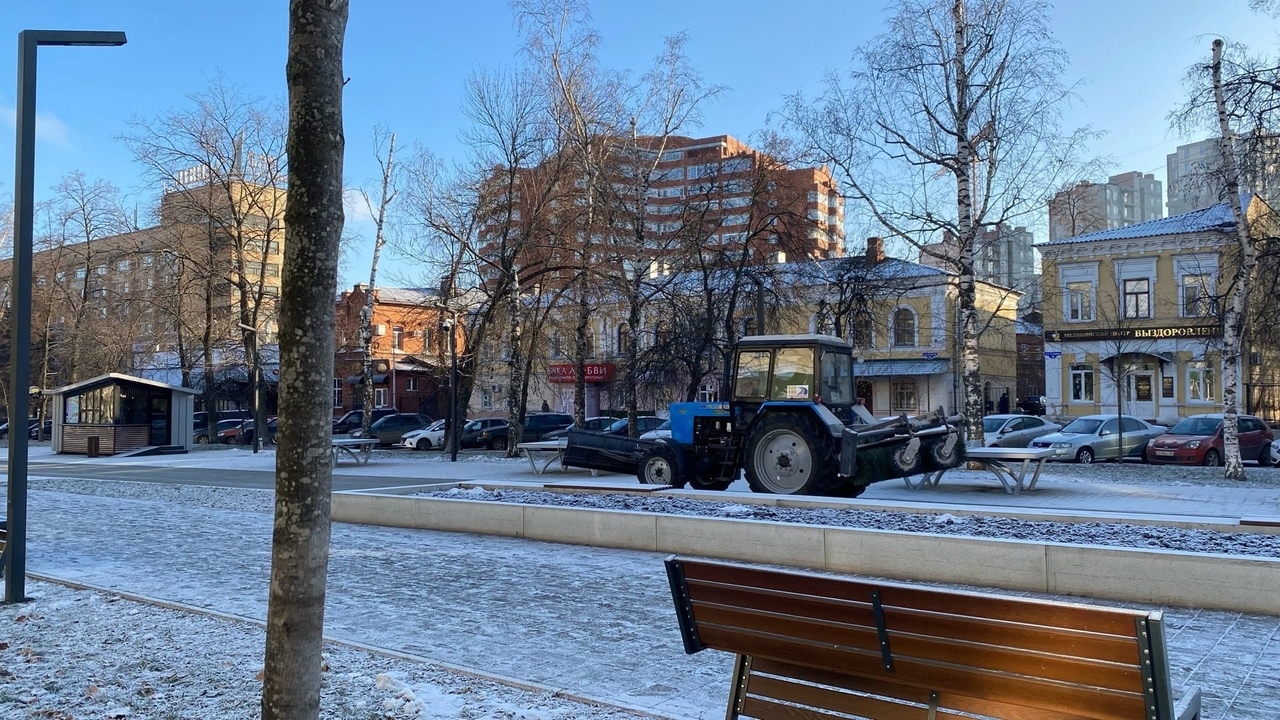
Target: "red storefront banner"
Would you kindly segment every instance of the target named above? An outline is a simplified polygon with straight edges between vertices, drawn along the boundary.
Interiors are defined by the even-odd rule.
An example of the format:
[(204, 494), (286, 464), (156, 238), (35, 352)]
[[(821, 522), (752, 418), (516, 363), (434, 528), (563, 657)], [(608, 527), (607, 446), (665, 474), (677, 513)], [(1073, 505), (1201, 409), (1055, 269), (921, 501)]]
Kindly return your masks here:
[[(585, 382), (596, 383), (607, 382), (613, 379), (616, 368), (615, 363), (586, 363), (584, 367)], [(552, 383), (573, 383), (575, 379), (574, 364), (554, 364), (548, 366), (548, 381)]]

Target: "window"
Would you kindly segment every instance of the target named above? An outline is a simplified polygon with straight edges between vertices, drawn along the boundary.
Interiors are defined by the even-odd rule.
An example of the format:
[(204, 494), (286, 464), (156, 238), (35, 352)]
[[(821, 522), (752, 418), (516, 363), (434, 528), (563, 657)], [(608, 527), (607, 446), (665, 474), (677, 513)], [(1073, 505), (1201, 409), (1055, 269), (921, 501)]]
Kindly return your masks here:
[(1205, 361), (1193, 361), (1188, 364), (1188, 389), (1187, 402), (1216, 402), (1217, 394), (1216, 373)]
[(1094, 320), (1093, 298), (1094, 292), (1093, 282), (1069, 282), (1066, 286), (1067, 307), (1065, 311), (1067, 320), (1071, 322), (1089, 322)]
[(719, 398), (719, 388), (717, 383), (713, 382), (707, 382), (700, 385), (698, 391), (696, 398), (696, 402), (716, 402)]
[(425, 328), (422, 330), (423, 344), (423, 353), (429, 353), (434, 351), (434, 347), (433, 342), (434, 338), (433, 331), (429, 328)]
[(1205, 274), (1187, 274), (1182, 277), (1181, 300), (1182, 317), (1203, 317), (1211, 315), (1216, 312), (1215, 302), (1212, 296), (1211, 276)]
[(585, 358), (594, 358), (595, 356), (594, 332), (588, 331), (584, 335), (583, 353)]
[(116, 261), (115, 268), (117, 272), (127, 272), (130, 267), (130, 261), (127, 259)]
[(766, 382), (768, 377), (771, 353), (767, 351), (744, 351), (738, 353), (737, 366), (737, 375), (735, 383), (735, 393), (737, 397), (757, 399), (765, 397)]
[(418, 378), (414, 377), (410, 377), (406, 379), (406, 389), (409, 391), (418, 391)]
[(891, 383), (891, 389), (892, 411), (904, 410), (913, 411), (918, 409), (918, 403), (917, 386), (915, 380), (902, 380)]
[(1077, 402), (1092, 402), (1095, 398), (1095, 375), (1093, 366), (1080, 364), (1071, 365), (1071, 400)]
[(776, 400), (809, 400), (813, 397), (814, 363), (814, 350), (806, 348), (789, 348), (777, 350), (770, 398)]
[(849, 354), (827, 351), (822, 354), (821, 369), (821, 384), (818, 390), (818, 394), (824, 404), (831, 405), (851, 405), (854, 401), (854, 394), (852, 368), (852, 359)]
[(631, 340), (629, 326), (624, 323), (618, 326), (617, 331), (617, 350), (619, 354), (627, 355), (630, 351)]
[(339, 408), (343, 406), (343, 382), (341, 378), (334, 378), (332, 386), (332, 402), (334, 408)]
[(375, 388), (374, 393), (374, 400), (375, 408), (381, 408), (387, 405), (388, 392), (387, 388)]
[(553, 333), (550, 340), (551, 348), (551, 356), (554, 358), (564, 358), (563, 337), (558, 331)]
[(895, 310), (892, 319), (893, 344), (895, 347), (916, 345), (916, 318), (914, 312), (908, 308), (900, 308)]
[(402, 326), (392, 326), (392, 347), (396, 350), (403, 350), (403, 340), (404, 330)]
[(1121, 427), (1124, 433), (1140, 432), (1146, 429), (1146, 425), (1140, 419), (1129, 417), (1123, 417), (1121, 420)]
[(481, 400), (480, 404), (482, 409), (492, 409), (494, 405), (494, 395), (492, 391), (489, 387), (481, 388)]
[(1150, 280), (1146, 278), (1123, 280), (1123, 301), (1122, 312), (1124, 319), (1151, 318), (1150, 293)]

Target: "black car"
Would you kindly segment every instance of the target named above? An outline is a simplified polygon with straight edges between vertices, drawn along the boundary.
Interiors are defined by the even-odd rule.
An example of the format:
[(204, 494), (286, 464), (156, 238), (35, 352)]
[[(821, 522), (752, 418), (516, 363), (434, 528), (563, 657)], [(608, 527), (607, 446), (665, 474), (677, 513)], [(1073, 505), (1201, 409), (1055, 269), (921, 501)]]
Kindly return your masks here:
[[(358, 429), (362, 428), (363, 416), (363, 410), (352, 410), (343, 415), (340, 419), (334, 421), (332, 433), (336, 434), (346, 434)], [(372, 411), (372, 422), (376, 422), (382, 418), (391, 415), (397, 414), (398, 411), (394, 408), (379, 408)]]
[[(433, 422), (432, 418), (426, 415), (411, 413), (395, 413), (375, 420), (368, 431), (368, 436), (378, 440), (380, 446), (400, 444), (404, 434), (415, 430), (419, 430), (428, 426)], [(364, 437), (363, 429), (352, 430), (351, 437)]]
[(43, 429), (42, 431), (39, 421), (35, 421), (28, 427), (28, 436), (30, 440), (50, 439), (52, 435), (53, 420), (48, 419), (43, 422)]
[(459, 447), (463, 449), (469, 448), (488, 447), (489, 437), (488, 432), (500, 428), (506, 429), (508, 422), (505, 418), (484, 418), (467, 422), (462, 428), (459, 439)]
[[(9, 430), (9, 423), (7, 422), (0, 424), (0, 439), (4, 439), (7, 438)], [(29, 418), (27, 424), (29, 437), (31, 428), (35, 427), (39, 422), (39, 418)]]
[[(250, 420), (245, 423), (235, 440), (241, 444), (254, 444), (256, 435), (256, 424), (254, 420)], [(263, 435), (263, 444), (268, 445), (274, 444), (278, 428), (278, 418), (271, 418), (266, 421), (267, 432)]]
[[(616, 418), (609, 416), (597, 416), (585, 419), (583, 429), (587, 431), (600, 432), (606, 431), (612, 424), (616, 422)], [(572, 425), (566, 428), (557, 430), (545, 434), (539, 438), (543, 441), (557, 440), (566, 436), (567, 432), (574, 427)]]
[[(572, 416), (564, 413), (545, 412), (526, 415), (521, 436), (523, 442), (535, 441), (539, 440), (548, 433), (569, 427), (573, 422)], [(482, 432), (479, 438), (479, 446), (493, 450), (504, 450), (508, 447), (509, 437), (509, 425), (502, 426)]]
[[(638, 430), (636, 437), (648, 432), (656, 429), (664, 423), (665, 419), (655, 416), (638, 416), (637, 421)], [(625, 436), (629, 435), (629, 421), (625, 418), (616, 421), (603, 431), (608, 434)]]

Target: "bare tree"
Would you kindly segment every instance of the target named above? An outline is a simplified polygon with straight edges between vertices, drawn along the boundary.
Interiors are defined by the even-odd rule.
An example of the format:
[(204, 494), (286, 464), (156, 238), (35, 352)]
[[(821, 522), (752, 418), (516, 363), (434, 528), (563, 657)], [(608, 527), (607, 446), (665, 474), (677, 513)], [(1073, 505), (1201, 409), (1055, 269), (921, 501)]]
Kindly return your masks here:
[(965, 406), (970, 442), (982, 442), (983, 384), (978, 352), (979, 312), (976, 303), (975, 255), (982, 229), (1007, 224), (1041, 210), (1050, 189), (1059, 186), (1088, 132), (1060, 133), (1060, 110), (1072, 91), (1060, 81), (1068, 58), (1052, 37), (1049, 5), (1037, 0), (995, 0), (979, 3), (962, 0), (902, 0), (890, 18), (888, 31), (858, 50), (859, 67), (845, 79), (831, 74), (824, 94), (815, 100), (797, 95), (787, 100), (783, 115), (812, 158), (834, 167), (850, 197), (862, 203), (890, 236), (921, 247), (924, 239), (951, 234), (956, 252), (938, 254), (957, 273)]
[(343, 225), (343, 45), (348, 12), (347, 0), (291, 0), (288, 59), (286, 70), (290, 104), (287, 150), (293, 166), (288, 180), (283, 287), (284, 306), (280, 346), (281, 386), (275, 514), (262, 707), (263, 720), (314, 720), (319, 717), (326, 578), (330, 535), (331, 441), (330, 383), (334, 369), (334, 320), (337, 264)]
[(396, 185), (397, 173), (395, 162), (395, 134), (381, 125), (374, 130), (375, 156), (381, 171), (379, 196), (376, 204), (364, 189), (360, 190), (361, 197), (374, 221), (375, 231), (368, 286), (365, 291), (365, 299), (360, 318), (360, 340), (363, 359), (362, 375), (363, 379), (362, 428), (364, 436), (368, 438), (374, 406), (373, 355), (373, 330), (372, 326), (379, 259), (386, 240), (385, 230), (388, 212), (398, 193)]

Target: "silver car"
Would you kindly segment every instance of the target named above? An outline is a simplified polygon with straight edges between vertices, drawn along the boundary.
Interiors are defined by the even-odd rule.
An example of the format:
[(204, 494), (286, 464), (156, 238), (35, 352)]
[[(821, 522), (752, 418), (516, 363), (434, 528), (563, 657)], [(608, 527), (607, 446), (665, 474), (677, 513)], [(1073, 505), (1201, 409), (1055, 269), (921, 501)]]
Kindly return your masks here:
[(1059, 431), (1062, 426), (1039, 417), (1017, 414), (986, 415), (983, 419), (984, 444), (989, 447), (1028, 447), (1031, 441), (1044, 435)]
[(1031, 448), (1050, 448), (1055, 452), (1049, 459), (1053, 461), (1073, 461), (1086, 464), (1099, 460), (1132, 457), (1140, 458), (1148, 441), (1167, 432), (1167, 427), (1148, 423), (1140, 418), (1126, 415), (1099, 414), (1080, 417), (1063, 427), (1061, 431), (1043, 436), (1031, 442)]

